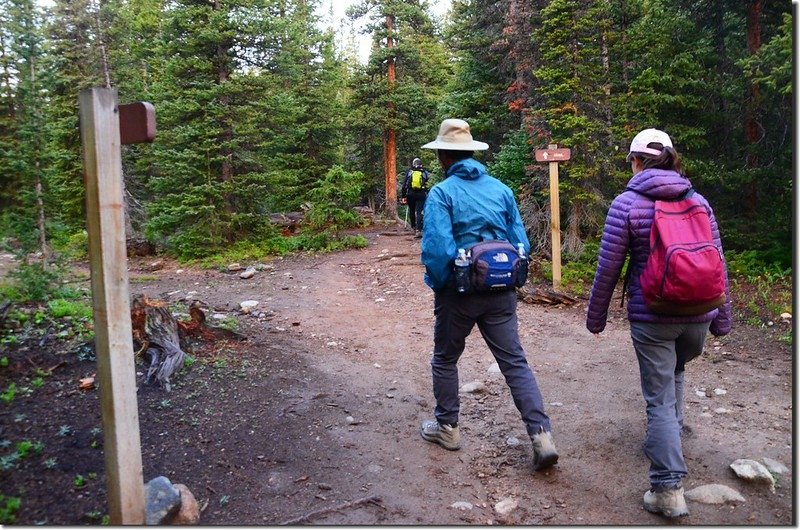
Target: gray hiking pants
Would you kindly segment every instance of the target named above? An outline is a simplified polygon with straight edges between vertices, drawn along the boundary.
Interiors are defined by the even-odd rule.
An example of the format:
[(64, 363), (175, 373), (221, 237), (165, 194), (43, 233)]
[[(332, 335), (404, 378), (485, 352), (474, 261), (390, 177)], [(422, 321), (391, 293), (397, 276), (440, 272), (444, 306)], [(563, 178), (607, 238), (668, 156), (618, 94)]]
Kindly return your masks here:
[(651, 463), (649, 474), (651, 488), (668, 489), (678, 486), (687, 474), (687, 469), (683, 455), (680, 432), (683, 422), (684, 368), (686, 363), (701, 354), (710, 323), (662, 324), (630, 322), (630, 331), (640, 370), (642, 393), (646, 403), (647, 427), (644, 450)]
[(436, 399), (435, 417), (439, 423), (454, 424), (458, 422), (459, 412), (459, 384), (457, 363), (465, 348), (465, 340), (476, 323), (487, 345), (494, 356), (510, 390), (516, 407), (521, 415), (529, 436), (550, 430), (550, 421), (545, 413), (542, 396), (519, 339), (518, 330), (516, 293), (512, 290), (507, 292), (459, 294), (454, 291), (436, 292), (434, 300), (434, 351), (431, 363), (434, 395)]

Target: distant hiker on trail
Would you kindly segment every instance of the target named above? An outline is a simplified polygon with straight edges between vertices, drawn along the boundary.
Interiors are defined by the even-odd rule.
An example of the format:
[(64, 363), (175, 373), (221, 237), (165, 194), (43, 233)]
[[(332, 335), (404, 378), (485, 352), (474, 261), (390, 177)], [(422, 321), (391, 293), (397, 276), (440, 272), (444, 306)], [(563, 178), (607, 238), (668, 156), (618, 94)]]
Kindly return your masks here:
[(425, 207), (425, 222), (421, 247), (421, 258), (426, 270), (424, 281), (434, 292), (434, 349), (431, 363), (433, 390), (436, 401), (435, 420), (422, 421), (421, 438), (452, 450), (460, 449), (459, 414), (459, 384), (457, 363), (465, 348), (465, 340), (476, 323), (505, 378), (533, 445), (535, 470), (553, 466), (559, 459), (551, 435), (550, 420), (544, 411), (543, 399), (519, 338), (517, 315), (517, 295), (512, 285), (500, 290), (481, 291), (477, 284), (464, 292), (457, 292), (453, 265), (460, 249), (476, 248), (481, 241), (507, 241), (513, 250), (502, 261), (515, 261), (518, 246), (528, 253), (529, 243), (514, 196), (510, 188), (487, 173), (485, 166), (471, 157), (474, 151), (488, 149), (488, 144), (473, 140), (468, 123), (459, 119), (447, 119), (442, 122), (436, 140), (421, 147), (436, 150), (446, 178), (431, 189)]
[(630, 332), (640, 371), (642, 393), (646, 403), (647, 426), (643, 450), (651, 462), (649, 474), (650, 487), (643, 499), (645, 509), (671, 518), (688, 514), (681, 481), (688, 473), (682, 450), (681, 435), (691, 431), (683, 423), (685, 364), (701, 354), (708, 330), (715, 336), (727, 335), (731, 328), (731, 307), (727, 275), (718, 227), (712, 210), (705, 198), (693, 190), (691, 183), (682, 172), (679, 157), (669, 136), (661, 130), (645, 129), (632, 139), (627, 160), (631, 164), (633, 175), (626, 188), (611, 204), (606, 220), (599, 253), (599, 261), (588, 306), (586, 326), (590, 332), (598, 334), (604, 330), (612, 296), (628, 252), (631, 256), (625, 283), (629, 296), (628, 313)]
[(415, 237), (420, 238), (423, 227), (423, 211), (427, 194), (429, 175), (428, 171), (423, 167), (421, 159), (414, 158), (411, 166), (406, 173), (401, 192), (401, 204), (407, 204), (410, 220), (411, 227), (415, 232)]

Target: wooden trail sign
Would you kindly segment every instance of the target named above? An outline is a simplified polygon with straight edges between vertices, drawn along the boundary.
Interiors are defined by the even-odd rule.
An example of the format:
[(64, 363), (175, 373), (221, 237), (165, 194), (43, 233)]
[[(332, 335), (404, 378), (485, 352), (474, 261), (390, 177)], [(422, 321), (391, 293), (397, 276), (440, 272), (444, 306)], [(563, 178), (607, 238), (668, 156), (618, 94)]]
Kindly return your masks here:
[(553, 281), (553, 289), (556, 290), (560, 289), (561, 281), (561, 242), (560, 217), (558, 162), (569, 160), (571, 155), (570, 149), (566, 148), (558, 148), (557, 144), (550, 144), (547, 149), (535, 150), (535, 157), (538, 162), (549, 162), (550, 202), (551, 212), (552, 269)]
[(535, 150), (535, 157), (538, 162), (556, 162), (569, 160), (571, 156), (571, 150), (568, 148), (549, 148), (547, 149)]
[[(144, 489), (129, 298), (121, 157), (121, 140), (120, 117), (116, 89), (92, 88), (81, 91), (79, 96), (81, 137), (83, 148), (87, 219), (97, 367), (102, 415), (110, 523), (114, 525), (126, 524), (143, 525), (145, 521)], [(145, 118), (145, 126), (133, 135), (134, 139), (155, 136), (155, 123), (152, 105), (133, 108), (133, 114)], [(148, 111), (152, 117), (152, 127), (148, 129)]]

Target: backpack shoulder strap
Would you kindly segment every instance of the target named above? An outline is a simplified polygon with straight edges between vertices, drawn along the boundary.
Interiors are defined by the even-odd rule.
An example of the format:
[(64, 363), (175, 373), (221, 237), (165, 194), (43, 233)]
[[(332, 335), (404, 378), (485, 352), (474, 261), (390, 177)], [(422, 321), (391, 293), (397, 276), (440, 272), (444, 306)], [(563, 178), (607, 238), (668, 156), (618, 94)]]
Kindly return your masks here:
[(677, 196), (673, 198), (662, 198), (653, 196), (649, 194), (644, 193), (640, 191), (630, 187), (626, 187), (624, 191), (631, 191), (655, 201), (657, 200), (669, 202), (674, 202), (686, 199), (690, 197), (695, 194), (695, 190), (691, 187), (690, 187), (684, 192)]

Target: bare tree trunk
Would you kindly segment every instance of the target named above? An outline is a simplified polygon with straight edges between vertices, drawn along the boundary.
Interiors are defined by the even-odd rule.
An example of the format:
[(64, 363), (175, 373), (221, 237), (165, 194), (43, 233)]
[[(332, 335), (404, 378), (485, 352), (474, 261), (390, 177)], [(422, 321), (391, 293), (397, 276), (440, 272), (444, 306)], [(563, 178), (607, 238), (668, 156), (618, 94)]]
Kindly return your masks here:
[[(34, 154), (35, 160), (34, 164), (35, 170), (35, 194), (37, 209), (37, 224), (39, 232), (39, 243), (42, 256), (42, 266), (45, 271), (48, 267), (49, 255), (46, 233), (46, 222), (43, 197), (43, 190), (41, 168), (39, 159), (41, 147), (40, 137), (41, 131), (37, 130), (35, 133), (35, 145)], [(36, 72), (35, 61), (31, 59), (30, 70), (32, 92), (35, 94), (37, 90), (36, 81)], [(33, 109), (35, 124), (41, 123), (38, 119), (39, 113), (39, 109)]]
[[(759, 111), (761, 96), (760, 88), (757, 82), (749, 82), (748, 87), (748, 95), (744, 128), (747, 143), (749, 148), (746, 158), (746, 167), (753, 170), (759, 166), (759, 161), (756, 147), (762, 136), (762, 127), (759, 121)], [(748, 3), (747, 14), (747, 41), (748, 51), (751, 56), (758, 52), (762, 45), (761, 32), (761, 17), (765, 0), (754, 0)], [(758, 200), (758, 191), (756, 181), (752, 179), (747, 185), (746, 196), (747, 209), (750, 216), (756, 215)]]
[(580, 228), (581, 220), (584, 214), (582, 204), (576, 201), (572, 203), (570, 210), (568, 225), (564, 240), (563, 249), (565, 253), (576, 254), (580, 253), (583, 247), (583, 243), (580, 236)]
[[(611, 93), (610, 70), (610, 66), (607, 30), (603, 29), (601, 36), (601, 48), (603, 72), (606, 81), (603, 87), (606, 99), (603, 103), (605, 114), (606, 125), (610, 132), (612, 125), (612, 115), (610, 101)], [(611, 148), (613, 143), (611, 135), (607, 135), (608, 147)]]
[(102, 2), (99, 1), (95, 10), (95, 20), (98, 39), (98, 46), (100, 51), (102, 63), (103, 72), (105, 80), (105, 88), (111, 88), (110, 73), (106, 47), (103, 36), (104, 34), (101, 25), (101, 14)]
[(46, 235), (46, 230), (45, 215), (43, 199), (43, 190), (40, 172), (39, 171), (39, 162), (37, 159), (36, 164), (36, 174), (37, 172), (35, 189), (38, 215), (38, 218), (37, 222), (39, 231), (39, 242), (42, 255), (42, 266), (45, 271), (48, 267), (49, 254)]
[[(388, 218), (397, 218), (396, 159), (396, 132), (391, 124), (387, 129), (385, 135), (385, 146), (384, 153), (386, 200), (385, 208)], [(387, 66), (388, 88), (391, 97), (395, 83), (395, 59), (390, 54)], [(392, 34), (393, 30), (393, 16), (387, 15), (386, 20), (387, 34), (387, 48), (391, 49), (394, 45)], [(389, 102), (388, 115), (390, 121), (393, 120), (395, 113), (395, 107), (393, 102)]]

